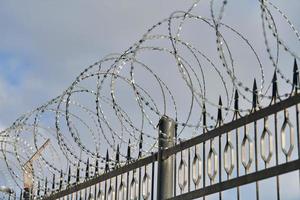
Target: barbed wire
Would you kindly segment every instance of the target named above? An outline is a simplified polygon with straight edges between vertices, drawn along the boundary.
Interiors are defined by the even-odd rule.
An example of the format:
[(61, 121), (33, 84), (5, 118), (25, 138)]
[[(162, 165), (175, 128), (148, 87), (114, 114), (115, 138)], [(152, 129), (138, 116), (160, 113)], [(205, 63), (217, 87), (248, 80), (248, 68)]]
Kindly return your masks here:
[[(275, 97), (279, 99), (287, 97), (300, 86), (284, 74), (279, 62), (283, 54), (295, 61), (295, 67), (300, 57), (286, 44), (289, 38), (285, 38), (281, 35), (274, 16), (281, 17), (289, 27), (297, 41), (294, 45), (299, 44), (300, 38), (299, 33), (295, 26), (283, 11), (269, 0), (261, 0), (257, 1), (260, 10), (261, 28), (266, 56), (260, 54), (255, 45), (237, 28), (237, 24), (229, 24), (226, 20), (226, 9), (230, 5), (230, 1), (223, 0), (218, 2), (213, 0), (208, 1), (209, 18), (197, 14), (197, 7), (201, 2), (197, 0), (185, 11), (175, 11), (169, 17), (158, 22), (145, 32), (140, 39), (121, 54), (111, 54), (84, 69), (75, 79), (73, 83), (57, 97), (21, 116), (9, 127), (0, 133), (0, 144), (1, 156), (7, 172), (6, 177), (10, 177), (12, 189), (18, 187), (22, 189), (24, 165), (46, 140), (50, 138), (50, 144), (33, 163), (34, 169), (31, 176), (36, 188), (38, 184), (46, 185), (53, 175), (58, 174), (64, 177), (78, 178), (77, 170), (84, 171), (89, 167), (89, 172), (92, 176), (100, 170), (105, 171), (106, 164), (112, 167), (117, 164), (127, 164), (129, 159), (133, 161), (157, 151), (158, 121), (162, 116), (167, 115), (175, 119), (177, 127), (177, 135), (174, 139), (176, 143), (190, 138), (203, 129), (213, 129), (221, 120), (215, 117), (215, 113), (218, 109), (223, 111), (222, 122), (230, 121), (235, 114), (246, 115), (253, 111), (253, 94), (257, 94), (257, 104), (262, 106), (274, 98), (274, 94), (270, 94), (270, 89), (275, 81), (281, 81), (293, 89)], [(253, 56), (258, 76), (252, 76), (259, 79), (259, 87), (254, 83), (253, 89), (237, 72), (238, 66), (232, 43), (239, 39), (243, 44), (239, 48), (248, 49), (248, 54)], [(201, 30), (209, 31), (209, 36), (214, 38), (214, 42), (210, 43), (207, 35), (207, 46), (191, 43), (185, 35), (190, 25), (194, 27), (201, 24)], [(269, 83), (265, 73), (271, 71), (266, 68), (265, 60), (269, 60), (280, 80), (275, 75)], [(222, 103), (217, 103), (213, 97), (218, 92), (222, 93)], [(234, 105), (239, 95), (243, 101), (243, 109)], [(203, 124), (203, 111), (208, 117), (208, 122)], [(115, 159), (107, 153), (120, 155), (122, 159)], [(131, 152), (130, 159), (125, 152), (129, 147)], [(83, 173), (79, 174), (79, 181), (85, 178)], [(207, 54), (206, 48), (215, 49)], [(154, 62), (161, 62), (160, 67)], [(215, 84), (209, 86), (208, 81)], [(63, 184), (68, 184), (66, 179)], [(237, 37), (235, 41), (230, 40)]]

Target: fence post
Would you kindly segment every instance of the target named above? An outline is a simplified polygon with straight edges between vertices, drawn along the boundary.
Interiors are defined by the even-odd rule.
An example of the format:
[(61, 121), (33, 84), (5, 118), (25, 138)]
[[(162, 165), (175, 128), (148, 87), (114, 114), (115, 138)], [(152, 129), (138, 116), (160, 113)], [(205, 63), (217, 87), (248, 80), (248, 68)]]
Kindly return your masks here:
[(162, 200), (172, 197), (173, 193), (173, 182), (174, 178), (173, 175), (174, 165), (173, 160), (173, 156), (168, 157), (166, 158), (162, 157), (162, 153), (163, 149), (165, 149), (169, 147), (174, 146), (175, 124), (175, 121), (167, 116), (163, 115), (158, 124), (159, 128), (159, 141), (158, 166), (157, 187), (157, 199)]

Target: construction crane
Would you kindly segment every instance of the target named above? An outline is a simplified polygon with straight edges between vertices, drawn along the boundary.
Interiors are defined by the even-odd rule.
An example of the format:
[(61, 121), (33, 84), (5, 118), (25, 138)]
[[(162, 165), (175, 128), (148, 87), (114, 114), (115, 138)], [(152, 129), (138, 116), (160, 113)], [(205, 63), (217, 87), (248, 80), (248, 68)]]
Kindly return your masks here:
[(30, 193), (34, 192), (33, 191), (33, 184), (34, 186), (33, 175), (34, 170), (33, 167), (33, 162), (38, 159), (41, 155), (43, 151), (50, 143), (50, 139), (47, 139), (45, 143), (34, 153), (31, 157), (23, 166), (23, 170), (24, 188), (24, 196), (23, 196), (25, 200), (30, 199)]

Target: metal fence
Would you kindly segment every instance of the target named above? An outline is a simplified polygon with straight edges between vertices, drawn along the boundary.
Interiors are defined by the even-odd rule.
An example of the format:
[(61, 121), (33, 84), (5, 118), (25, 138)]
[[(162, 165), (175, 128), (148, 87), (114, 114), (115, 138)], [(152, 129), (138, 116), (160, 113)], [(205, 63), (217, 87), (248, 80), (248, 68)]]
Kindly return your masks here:
[[(234, 188), (233, 199), (241, 199), (240, 186), (254, 182), (256, 199), (260, 199), (260, 184), (262, 180), (274, 177), (276, 187), (268, 192), (274, 192), (277, 200), (281, 198), (281, 175), (300, 169), (300, 147), (299, 112), (300, 94), (298, 94), (299, 78), (297, 66), (295, 62), (292, 92), (284, 97), (278, 95), (278, 86), (275, 72), (272, 87), (272, 93), (269, 106), (263, 108), (257, 104), (259, 95), (254, 81), (253, 92), (252, 112), (242, 117), (239, 112), (239, 97), (237, 92), (235, 96), (234, 108), (236, 111), (232, 117), (232, 122), (222, 123), (222, 103), (220, 98), (216, 128), (208, 130), (206, 126), (206, 113), (204, 105), (203, 112), (203, 131), (197, 136), (186, 141), (177, 141), (173, 139), (176, 134), (176, 122), (164, 115), (159, 124), (159, 151), (147, 157), (140, 157), (137, 161), (132, 161), (130, 155), (130, 145), (127, 152), (128, 157), (126, 165), (122, 166), (116, 164), (112, 169), (107, 163), (105, 173), (100, 174), (97, 170), (92, 178), (88, 176), (88, 167), (86, 179), (81, 183), (73, 184), (70, 176), (66, 178), (61, 177), (59, 189), (54, 185), (52, 189), (58, 192), (47, 193), (47, 184), (43, 194), (37, 190), (37, 198), (48, 200), (55, 199), (80, 199), (121, 200), (128, 199), (132, 200), (141, 199), (168, 199), (172, 200), (179, 199), (190, 199), (201, 198), (205, 199), (207, 195), (217, 194), (219, 199), (223, 198), (224, 191)], [(62, 181), (68, 182), (68, 186), (61, 189)], [(107, 154), (107, 162), (111, 158)], [(115, 159), (118, 160), (118, 152)]]
[[(209, 199), (257, 199), (287, 199), (287, 193), (297, 192), (295, 199), (300, 199), (300, 166), (299, 105), (300, 101), (299, 84), (299, 74), (297, 65), (300, 36), (297, 26), (278, 6), (267, 0), (253, 2), (237, 1), (231, 3), (227, 0), (203, 2), (196, 0), (184, 11), (177, 11), (153, 25), (134, 43), (119, 54), (110, 54), (83, 69), (69, 86), (58, 96), (22, 115), (6, 129), (0, 132), (0, 183), (7, 184), (0, 188), (0, 199), (15, 199), (26, 200), (37, 199), (100, 200)], [(295, 59), (293, 73), (289, 73), (288, 65), (289, 59)], [(255, 80), (251, 89), (251, 77), (256, 77), (260, 82), (257, 87)], [(243, 12), (248, 10), (257, 15), (249, 17)], [(269, 67), (275, 70), (273, 80)], [(222, 94), (217, 104), (217, 94)], [(50, 89), (46, 85), (43, 90)], [(266, 198), (266, 192), (271, 194)]]

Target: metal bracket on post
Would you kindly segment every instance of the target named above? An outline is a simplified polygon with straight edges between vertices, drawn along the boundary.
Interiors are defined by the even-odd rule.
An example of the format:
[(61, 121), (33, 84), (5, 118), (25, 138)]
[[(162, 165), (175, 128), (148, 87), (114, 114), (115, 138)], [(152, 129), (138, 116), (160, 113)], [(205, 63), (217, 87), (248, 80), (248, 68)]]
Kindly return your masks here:
[(173, 156), (171, 156), (167, 158), (162, 157), (162, 153), (164, 149), (174, 146), (175, 126), (175, 121), (167, 116), (164, 115), (160, 120), (158, 125), (159, 127), (159, 140), (158, 167), (157, 188), (157, 199), (162, 200), (170, 198), (173, 196), (174, 172), (173, 174), (174, 167)]

